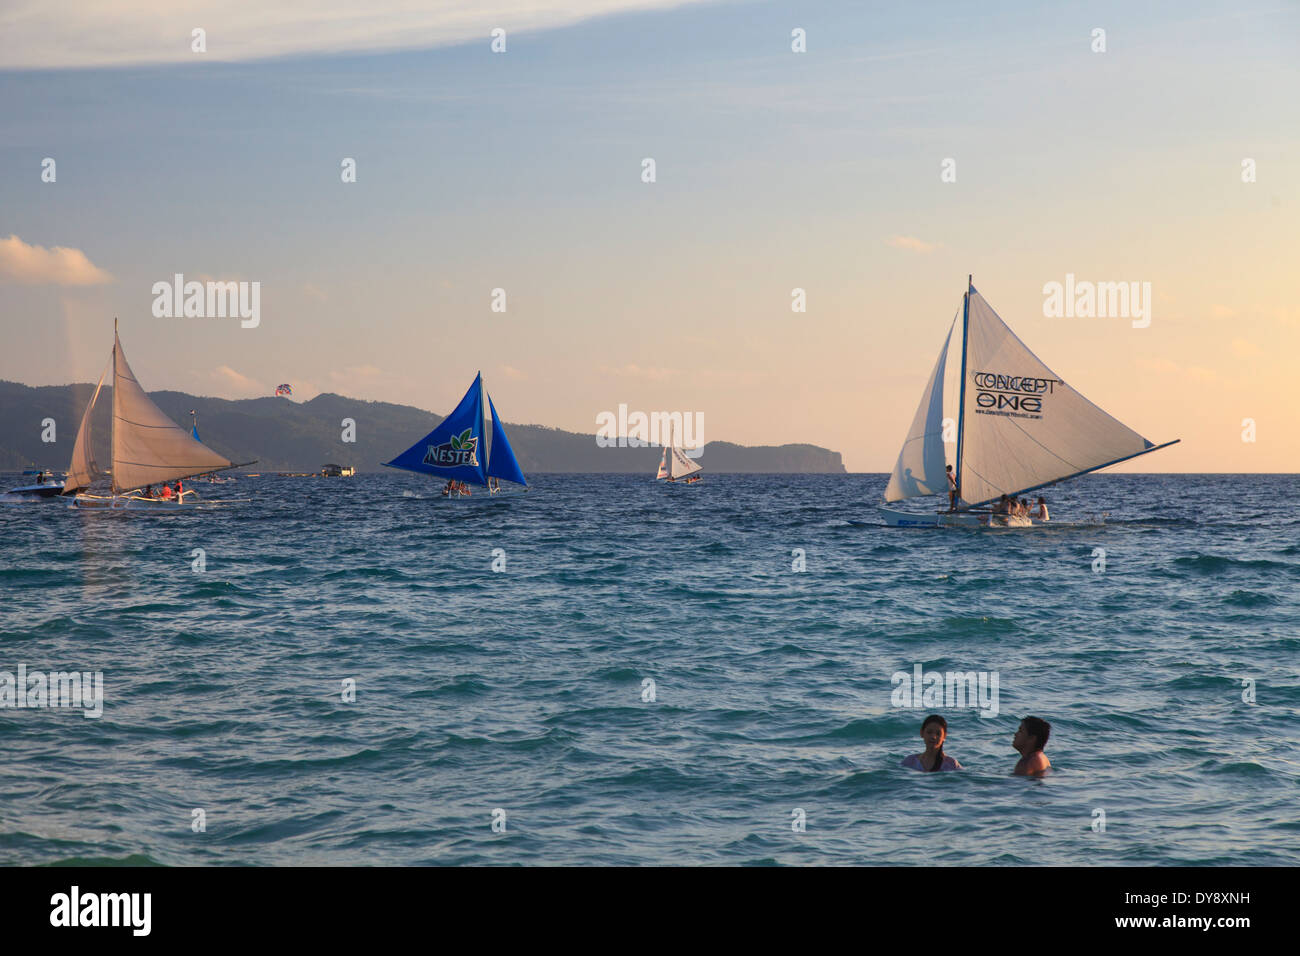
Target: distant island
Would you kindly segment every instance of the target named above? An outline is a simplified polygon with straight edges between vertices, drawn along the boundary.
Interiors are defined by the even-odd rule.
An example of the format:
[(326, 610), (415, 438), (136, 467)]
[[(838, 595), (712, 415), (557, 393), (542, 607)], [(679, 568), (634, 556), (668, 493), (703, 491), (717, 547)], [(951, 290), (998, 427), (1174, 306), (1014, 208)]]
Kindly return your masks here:
[[(160, 390), (149, 395), (177, 423), (188, 428), (195, 409), (203, 443), (235, 461), (258, 460), (248, 471), (318, 472), (326, 462), (354, 466), (358, 472), (387, 471), (379, 465), (406, 449), (442, 420), (442, 416), (415, 407), (360, 400), (326, 392), (304, 403), (269, 397), (234, 401)], [(91, 384), (34, 387), (0, 380), (0, 406), (6, 411), (0, 423), (0, 470), (11, 471), (42, 467), (61, 471), (67, 467), (81, 417), (95, 387)], [(657, 448), (598, 448), (594, 434), (581, 434), (542, 426), (504, 423), (512, 446), (525, 473), (654, 473), (659, 455)], [(709, 440), (700, 461), (713, 473), (846, 473), (840, 453), (808, 444), (749, 447)], [(95, 410), (93, 446), (97, 460), (107, 465), (112, 387), (106, 385)], [(346, 417), (355, 420), (355, 443), (343, 443), (341, 423)], [(42, 442), (43, 420), (55, 419), (56, 442)]]

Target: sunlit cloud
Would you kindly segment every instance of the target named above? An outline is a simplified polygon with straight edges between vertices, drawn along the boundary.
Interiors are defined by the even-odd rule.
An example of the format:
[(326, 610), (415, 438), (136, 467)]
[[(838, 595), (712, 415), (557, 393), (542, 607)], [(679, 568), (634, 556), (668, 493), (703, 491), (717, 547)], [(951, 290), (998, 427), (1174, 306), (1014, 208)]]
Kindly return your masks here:
[(895, 248), (921, 253), (928, 253), (937, 248), (937, 244), (924, 241), (915, 237), (903, 236), (895, 236), (888, 240), (887, 244)]
[[(118, 0), (112, 3), (88, 3), (83, 0), (10, 0), (0, 13), (0, 69), (79, 68), (149, 64), (255, 60), (294, 55), (426, 48), (481, 41), (487, 50), (492, 29), (505, 28), (507, 47), (529, 32), (555, 28), (614, 13), (680, 7), (707, 0), (439, 0), (438, 4), (422, 0), (316, 0), (310, 3), (270, 0), (254, 4), (233, 4), (225, 0), (195, 0), (167, 5), (151, 0)], [(194, 30), (203, 30), (203, 52), (196, 52)]]
[(619, 367), (602, 366), (599, 370), (601, 374), (612, 377), (628, 378), (649, 381), (662, 381), (673, 377), (678, 374), (677, 370), (654, 367), (641, 367), (635, 364), (629, 364)]
[(11, 235), (6, 239), (0, 239), (0, 283), (31, 285), (85, 286), (112, 282), (113, 276), (91, 263), (85, 253), (78, 249), (59, 246), (48, 248), (24, 242), (16, 235)]
[(203, 374), (203, 378), (218, 390), (218, 397), (233, 399), (254, 398), (273, 394), (273, 390), (263, 383), (239, 372), (226, 365), (222, 365)]

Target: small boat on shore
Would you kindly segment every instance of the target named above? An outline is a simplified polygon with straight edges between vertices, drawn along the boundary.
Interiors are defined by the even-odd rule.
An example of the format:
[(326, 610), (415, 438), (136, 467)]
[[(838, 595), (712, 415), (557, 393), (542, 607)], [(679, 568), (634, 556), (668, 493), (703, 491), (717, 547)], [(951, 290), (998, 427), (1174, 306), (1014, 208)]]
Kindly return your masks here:
[[(1041, 523), (1023, 515), (997, 513), (994, 504), (1176, 444), (1178, 439), (1156, 445), (1090, 402), (1032, 353), (974, 288), (969, 276), (959, 321), (955, 318), (937, 359), (884, 494), (886, 504), (929, 496), (947, 496), (955, 489), (955, 505), (936, 512), (910, 512), (880, 505), (877, 514), (892, 527), (1029, 527)], [(960, 333), (960, 373), (955, 387), (948, 379), (948, 355)], [(948, 445), (955, 443), (955, 453), (949, 456)]]

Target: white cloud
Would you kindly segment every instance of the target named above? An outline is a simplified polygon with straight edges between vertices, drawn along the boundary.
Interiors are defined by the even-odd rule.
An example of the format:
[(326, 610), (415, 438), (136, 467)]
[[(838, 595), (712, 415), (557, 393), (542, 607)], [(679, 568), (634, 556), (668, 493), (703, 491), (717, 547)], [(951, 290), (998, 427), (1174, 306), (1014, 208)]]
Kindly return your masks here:
[(895, 236), (888, 240), (887, 244), (895, 248), (922, 253), (928, 253), (937, 248), (937, 244), (924, 241), (917, 238), (905, 236)]
[(264, 383), (244, 375), (228, 366), (223, 365), (206, 373), (205, 378), (219, 390), (218, 397), (233, 399), (261, 397), (274, 394), (273, 389), (269, 389)]
[[(637, 10), (671, 8), (708, 0), (437, 0), (266, 0), (256, 3), (232, 3), (227, 0), (192, 0), (178, 3), (138, 0), (93, 3), (86, 0), (8, 0), (0, 10), (0, 69), (78, 68), (163, 63), (191, 63), (256, 60), (289, 55), (426, 48), (479, 41), (487, 52), (491, 30), (499, 26), (507, 31), (507, 51), (527, 32), (566, 26), (592, 17)], [(191, 51), (193, 29), (206, 31), (206, 53)]]
[(629, 378), (653, 381), (661, 381), (672, 377), (678, 374), (676, 370), (653, 367), (643, 367), (633, 364), (629, 364), (621, 367), (602, 366), (599, 370), (602, 374), (612, 377)]
[(39, 285), (85, 286), (110, 282), (114, 279), (109, 273), (95, 266), (80, 249), (57, 246), (49, 248), (26, 243), (14, 234), (5, 239), (0, 239), (0, 283)]

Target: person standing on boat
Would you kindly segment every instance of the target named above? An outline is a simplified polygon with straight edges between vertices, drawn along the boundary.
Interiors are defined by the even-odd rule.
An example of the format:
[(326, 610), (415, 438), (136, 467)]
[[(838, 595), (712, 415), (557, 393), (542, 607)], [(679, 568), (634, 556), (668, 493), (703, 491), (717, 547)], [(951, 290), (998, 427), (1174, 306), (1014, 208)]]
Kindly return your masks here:
[(956, 511), (959, 498), (959, 489), (952, 465), (946, 465), (946, 473), (949, 489), (950, 506), (949, 511), (952, 512)]
[(944, 755), (943, 746), (947, 733), (947, 723), (941, 715), (933, 714), (926, 717), (921, 727), (920, 735), (925, 742), (926, 748), (923, 754), (911, 755), (903, 760), (901, 767), (929, 772), (963, 769), (954, 757)]
[(1038, 496), (1036, 505), (1030, 516), (1033, 518), (1044, 522), (1049, 520), (1049, 512), (1045, 500), (1043, 496)]
[(178, 501), (182, 499), (184, 492), (181, 478), (176, 481), (175, 491), (176, 489), (176, 496)]
[(1050, 735), (1051, 728), (1049, 722), (1033, 716), (1027, 716), (1021, 722), (1013, 739), (1013, 746), (1022, 756), (1015, 766), (1014, 775), (1040, 776), (1052, 766), (1043, 751)]

